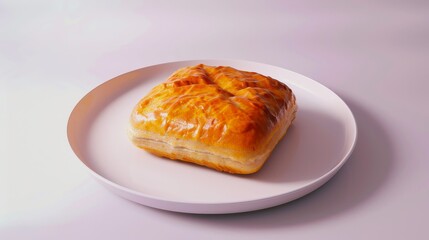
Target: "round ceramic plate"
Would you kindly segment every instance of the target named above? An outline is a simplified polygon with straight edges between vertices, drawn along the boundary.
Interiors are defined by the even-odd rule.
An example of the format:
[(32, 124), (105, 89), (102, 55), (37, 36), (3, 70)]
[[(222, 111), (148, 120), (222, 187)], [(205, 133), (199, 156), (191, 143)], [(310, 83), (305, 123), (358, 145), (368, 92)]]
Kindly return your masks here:
[[(151, 207), (178, 212), (215, 214), (251, 211), (279, 205), (298, 198), (318, 188), (330, 179), (343, 165), (351, 153), (355, 144), (357, 133), (355, 120), (348, 106), (334, 93), (320, 84), (304, 76), (285, 69), (261, 63), (233, 60), (194, 60), (160, 64), (143, 68), (121, 75), (98, 86), (81, 99), (70, 115), (67, 132), (70, 145), (77, 156), (97, 179), (114, 192), (125, 198)], [(241, 70), (252, 71), (267, 75), (286, 83), (295, 93), (299, 107), (295, 121), (284, 138), (279, 143), (261, 170), (254, 175), (234, 175), (220, 172), (192, 164), (157, 157), (135, 147), (129, 140), (127, 134), (128, 120), (134, 105), (156, 85), (164, 81), (172, 73), (179, 68), (201, 63), (216, 66), (220, 65), (233, 67)]]

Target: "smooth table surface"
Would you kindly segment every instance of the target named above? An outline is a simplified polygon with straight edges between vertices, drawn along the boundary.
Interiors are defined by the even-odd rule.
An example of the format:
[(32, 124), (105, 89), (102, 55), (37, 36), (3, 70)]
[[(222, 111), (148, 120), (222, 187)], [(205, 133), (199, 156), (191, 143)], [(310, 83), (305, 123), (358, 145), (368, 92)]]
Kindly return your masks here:
[[(73, 1), (40, 1), (23, 3), (3, 0), (0, 4), (0, 239), (378, 239), (428, 239), (429, 191), (428, 157), (429, 115), (428, 73), (429, 51), (429, 4), (425, 1), (279, 1)], [(70, 149), (66, 136), (66, 126), (69, 115), (77, 101), (96, 86), (120, 74), (149, 65), (172, 61), (207, 58), (216, 59), (241, 59), (276, 65), (305, 75), (332, 89), (349, 105), (357, 120), (358, 140), (354, 153), (337, 175), (321, 188), (302, 198), (281, 206), (255, 212), (226, 215), (196, 215), (167, 212), (139, 205), (118, 197), (105, 189), (92, 178)]]

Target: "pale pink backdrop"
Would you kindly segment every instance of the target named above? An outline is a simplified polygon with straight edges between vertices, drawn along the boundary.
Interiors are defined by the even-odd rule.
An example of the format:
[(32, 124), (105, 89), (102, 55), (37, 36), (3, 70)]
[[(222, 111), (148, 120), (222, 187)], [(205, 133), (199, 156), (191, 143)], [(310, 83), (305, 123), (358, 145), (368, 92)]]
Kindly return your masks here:
[[(290, 239), (429, 239), (427, 227), (429, 194), (428, 127), (429, 116), (428, 73), (429, 51), (429, 1), (79, 1), (0, 1), (0, 239)], [(208, 58), (226, 58), (250, 60), (280, 66), (303, 74), (327, 86), (345, 100), (355, 115), (358, 125), (358, 141), (353, 155), (337, 175), (321, 189), (297, 201), (267, 210), (233, 215), (187, 215), (156, 210), (126, 201), (107, 191), (93, 180), (71, 151), (66, 138), (67, 119), (73, 107), (84, 94), (103, 82), (122, 73), (145, 66), (170, 61)]]

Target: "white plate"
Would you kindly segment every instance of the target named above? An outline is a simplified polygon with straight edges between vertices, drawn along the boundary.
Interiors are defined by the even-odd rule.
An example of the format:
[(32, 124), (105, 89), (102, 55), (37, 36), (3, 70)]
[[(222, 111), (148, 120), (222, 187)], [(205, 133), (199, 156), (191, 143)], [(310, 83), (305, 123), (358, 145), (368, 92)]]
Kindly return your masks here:
[[(237, 60), (195, 60), (166, 63), (147, 67), (124, 74), (102, 84), (90, 92), (79, 102), (70, 115), (67, 132), (70, 145), (77, 156), (100, 182), (122, 197), (151, 207), (178, 212), (219, 214), (251, 211), (279, 205), (298, 198), (318, 188), (331, 178), (345, 162), (353, 150), (357, 135), (357, 130), (355, 120), (348, 106), (334, 93), (320, 84), (306, 77), (288, 70), (264, 64)], [(127, 137), (126, 131), (129, 117), (133, 106), (154, 86), (163, 81), (178, 68), (199, 63), (214, 65), (227, 65), (243, 70), (259, 72), (284, 82), (292, 89), (296, 96), (299, 108), (296, 119), (283, 140), (278, 145), (262, 169), (257, 174), (241, 176), (223, 173), (191, 164), (159, 158), (133, 146)]]

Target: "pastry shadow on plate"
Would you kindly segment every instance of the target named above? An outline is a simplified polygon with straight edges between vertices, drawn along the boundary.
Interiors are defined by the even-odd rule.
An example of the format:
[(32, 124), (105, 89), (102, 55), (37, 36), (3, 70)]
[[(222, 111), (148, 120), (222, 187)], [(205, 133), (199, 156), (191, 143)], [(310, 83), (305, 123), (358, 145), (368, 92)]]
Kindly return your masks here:
[[(345, 99), (355, 116), (358, 126), (358, 139), (354, 151), (347, 162), (337, 174), (327, 183), (312, 193), (289, 203), (267, 209), (244, 213), (217, 215), (197, 215), (173, 213), (167, 213), (185, 220), (203, 225), (236, 229), (243, 229), (256, 228), (261, 229), (282, 228), (295, 225), (303, 225), (310, 224), (315, 221), (321, 221), (345, 213), (349, 210), (360, 206), (378, 192), (378, 191), (388, 179), (390, 173), (394, 165), (395, 152), (387, 130), (381, 123), (380, 116), (369, 111), (359, 104), (351, 100)], [(259, 174), (258, 178), (276, 181), (283, 179), (278, 172), (270, 172), (275, 176), (268, 177), (268, 170), (275, 169), (276, 163), (272, 160)], [(279, 154), (285, 151), (284, 149), (272, 154)], [(284, 145), (289, 138), (286, 136)]]
[(342, 122), (323, 112), (315, 110), (303, 108), (298, 111), (296, 119), (289, 129), (284, 138), (280, 141), (263, 167), (259, 172), (247, 177), (259, 181), (290, 183), (304, 181), (312, 180), (322, 176), (337, 165), (346, 153), (344, 152), (348, 147), (345, 143), (347, 138), (346, 133), (346, 129)]

